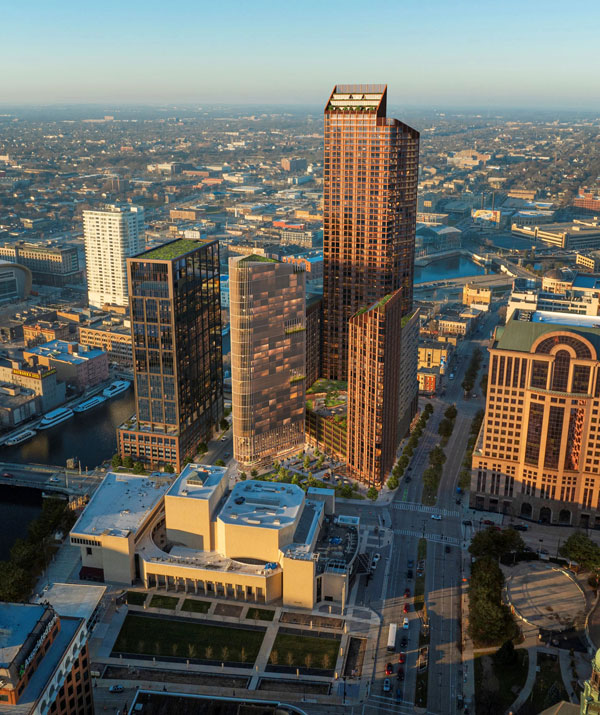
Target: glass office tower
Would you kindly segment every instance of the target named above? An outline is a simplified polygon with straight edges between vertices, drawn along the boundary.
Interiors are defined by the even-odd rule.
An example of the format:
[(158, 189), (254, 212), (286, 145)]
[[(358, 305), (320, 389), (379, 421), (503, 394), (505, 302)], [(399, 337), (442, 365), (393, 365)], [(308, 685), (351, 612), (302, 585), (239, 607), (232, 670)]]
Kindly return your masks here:
[(169, 464), (179, 471), (185, 459), (196, 454), (198, 444), (209, 440), (215, 427), (223, 416), (223, 377), (221, 339), (219, 262), (218, 242), (180, 239), (127, 259), (132, 331), (137, 421), (121, 425), (117, 431), (119, 451), (123, 458), (129, 456), (153, 467)]

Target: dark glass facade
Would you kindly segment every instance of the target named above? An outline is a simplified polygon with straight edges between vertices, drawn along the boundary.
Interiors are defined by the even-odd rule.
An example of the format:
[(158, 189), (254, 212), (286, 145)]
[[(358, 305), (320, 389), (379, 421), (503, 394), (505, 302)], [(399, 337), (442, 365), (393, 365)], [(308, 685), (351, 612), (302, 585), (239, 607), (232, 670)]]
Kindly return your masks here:
[(221, 343), (219, 252), (217, 241), (176, 241), (127, 260), (132, 330), (137, 423), (133, 430), (118, 429), (120, 453), (152, 465), (169, 464), (180, 469), (184, 459), (195, 454), (199, 442), (208, 441), (214, 427), (223, 415), (223, 377)]
[(386, 117), (387, 88), (383, 85), (337, 85), (325, 107), (324, 194), (324, 298), (322, 375), (330, 379), (348, 380), (348, 323), (356, 311), (401, 288), (402, 315), (409, 314), (412, 306), (419, 138), (418, 132), (400, 121)]
[(351, 476), (372, 486), (381, 487), (393, 465), (398, 442), (399, 374), (397, 363), (401, 350), (402, 291), (398, 290), (370, 307), (360, 310), (350, 321), (349, 340), (348, 429), (347, 452), (348, 469)]

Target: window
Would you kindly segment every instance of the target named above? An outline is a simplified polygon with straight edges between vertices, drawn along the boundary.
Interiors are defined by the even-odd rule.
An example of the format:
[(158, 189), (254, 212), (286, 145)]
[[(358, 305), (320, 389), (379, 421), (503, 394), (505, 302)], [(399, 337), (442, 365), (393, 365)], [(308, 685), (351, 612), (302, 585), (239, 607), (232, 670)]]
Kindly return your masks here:
[(547, 385), (548, 367), (548, 363), (540, 361), (534, 360), (532, 364), (531, 381), (531, 387), (533, 388), (546, 389)]
[(562, 392), (568, 392), (568, 386), (570, 363), (571, 356), (567, 351), (561, 350), (556, 353), (553, 369), (552, 390)]
[(544, 406), (539, 404), (532, 404), (530, 408), (527, 435), (525, 449), (525, 462), (529, 464), (537, 466), (539, 458), (541, 436), (544, 410)]

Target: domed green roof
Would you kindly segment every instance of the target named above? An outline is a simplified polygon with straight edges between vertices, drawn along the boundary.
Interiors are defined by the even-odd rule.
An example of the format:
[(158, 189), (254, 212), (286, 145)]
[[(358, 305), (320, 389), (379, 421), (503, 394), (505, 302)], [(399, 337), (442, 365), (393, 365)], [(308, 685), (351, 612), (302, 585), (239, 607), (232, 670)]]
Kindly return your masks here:
[(593, 660), (593, 666), (596, 670), (600, 671), (600, 649), (598, 649)]

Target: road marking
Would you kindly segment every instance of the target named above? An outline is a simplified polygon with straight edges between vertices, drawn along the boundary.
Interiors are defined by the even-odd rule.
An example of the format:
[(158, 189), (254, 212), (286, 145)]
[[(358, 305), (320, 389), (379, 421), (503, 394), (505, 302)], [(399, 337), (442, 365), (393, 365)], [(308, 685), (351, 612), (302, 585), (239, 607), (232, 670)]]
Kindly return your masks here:
[(409, 536), (423, 538), (427, 540), (444, 544), (458, 546), (460, 545), (460, 540), (453, 537), (446, 536), (442, 534), (432, 533), (423, 533), (422, 531), (405, 529), (394, 529), (394, 535)]
[(447, 517), (459, 517), (461, 513), (457, 510), (451, 510), (422, 505), (422, 504), (411, 502), (403, 502), (395, 502), (391, 504), (392, 508), (400, 510), (405, 510), (426, 513), (437, 513)]

